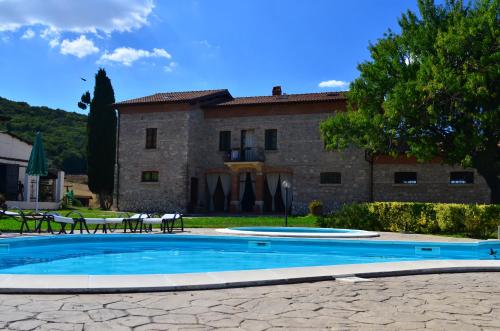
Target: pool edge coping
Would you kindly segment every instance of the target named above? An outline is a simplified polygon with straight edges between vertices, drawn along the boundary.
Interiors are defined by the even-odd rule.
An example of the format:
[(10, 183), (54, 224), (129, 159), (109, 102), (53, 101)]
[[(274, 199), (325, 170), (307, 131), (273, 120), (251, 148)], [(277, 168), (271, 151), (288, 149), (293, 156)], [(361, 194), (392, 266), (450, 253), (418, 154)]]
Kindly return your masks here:
[(177, 291), (200, 290), (285, 284), (333, 280), (339, 278), (355, 276), (365, 278), (428, 274), (475, 272), (500, 272), (500, 260), (423, 260), (414, 261), (374, 263), (269, 269), (176, 274), (122, 275), (40, 275), (0, 274), (0, 293), (36, 293), (40, 294), (59, 293), (111, 293)]
[(335, 233), (333, 232), (328, 233), (314, 232), (281, 232), (259, 231), (243, 230), (239, 230), (232, 228), (222, 228), (220, 229), (215, 229), (215, 232), (232, 235), (254, 236), (263, 237), (271, 237), (294, 238), (309, 238), (326, 239), (367, 238), (380, 237), (379, 233), (371, 231), (359, 230), (354, 230), (350, 232), (339, 232)]

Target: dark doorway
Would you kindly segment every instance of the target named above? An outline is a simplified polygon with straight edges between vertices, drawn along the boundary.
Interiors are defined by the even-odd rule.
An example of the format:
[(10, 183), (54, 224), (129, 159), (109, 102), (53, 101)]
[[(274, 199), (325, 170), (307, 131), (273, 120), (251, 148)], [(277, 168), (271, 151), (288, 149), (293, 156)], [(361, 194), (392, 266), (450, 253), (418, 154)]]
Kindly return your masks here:
[(220, 177), (219, 177), (217, 182), (216, 189), (215, 189), (213, 197), (214, 209), (215, 212), (224, 212), (225, 206), (225, 198)]
[[(244, 184), (245, 186), (244, 192), (241, 203), (241, 208), (243, 212), (250, 212), (254, 211), (255, 199), (255, 194), (253, 190), (252, 181), (250, 173), (246, 173), (246, 176)], [(242, 184), (241, 182), (240, 185)]]
[(190, 201), (189, 208), (191, 212), (195, 210), (198, 204), (198, 195), (199, 189), (198, 187), (199, 183), (198, 178), (192, 177), (190, 180)]
[(16, 164), (0, 164), (0, 193), (4, 194), (7, 200), (17, 200), (17, 196), (19, 176), (19, 166)]
[[(281, 187), (282, 186), (278, 185), (274, 198), (275, 204), (275, 212), (278, 213), (284, 213), (285, 208), (284, 205), (281, 191)], [(281, 178), (279, 182), (281, 183)]]
[(270, 192), (268, 187), (267, 178), (265, 178), (264, 181), (263, 199), (264, 203), (264, 212), (272, 212), (272, 196)]

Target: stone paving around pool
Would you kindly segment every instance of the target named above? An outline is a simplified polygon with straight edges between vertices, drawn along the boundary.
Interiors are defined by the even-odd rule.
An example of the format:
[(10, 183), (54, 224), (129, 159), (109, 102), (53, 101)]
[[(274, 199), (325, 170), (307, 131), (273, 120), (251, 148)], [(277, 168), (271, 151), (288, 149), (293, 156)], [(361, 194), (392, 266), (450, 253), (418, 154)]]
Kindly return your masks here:
[(12, 330), (212, 330), (216, 329), (233, 330), (412, 330), (426, 329), (439, 330), (500, 330), (500, 273), (458, 274), (410, 276), (372, 279), (368, 282), (354, 282), (334, 281), (300, 284), (217, 290), (159, 293), (87, 295), (0, 295), (0, 329)]

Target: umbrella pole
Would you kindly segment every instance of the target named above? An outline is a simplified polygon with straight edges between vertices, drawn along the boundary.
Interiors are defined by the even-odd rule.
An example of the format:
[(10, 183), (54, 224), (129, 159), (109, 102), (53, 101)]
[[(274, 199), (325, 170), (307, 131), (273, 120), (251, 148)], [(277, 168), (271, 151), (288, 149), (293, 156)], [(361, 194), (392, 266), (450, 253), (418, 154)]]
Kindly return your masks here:
[(37, 178), (36, 183), (36, 195), (35, 208), (36, 206), (35, 211), (37, 213), (38, 213), (38, 209), (39, 193), (39, 186), (40, 176), (35, 177)]

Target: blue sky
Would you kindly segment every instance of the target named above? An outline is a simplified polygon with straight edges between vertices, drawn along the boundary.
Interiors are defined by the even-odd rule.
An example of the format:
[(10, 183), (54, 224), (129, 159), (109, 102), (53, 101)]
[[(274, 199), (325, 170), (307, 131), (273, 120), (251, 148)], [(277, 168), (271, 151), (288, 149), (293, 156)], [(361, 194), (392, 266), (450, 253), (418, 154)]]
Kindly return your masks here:
[(347, 89), (345, 84), (357, 77), (357, 64), (368, 59), (367, 43), (376, 41), (389, 28), (397, 30), (397, 18), (408, 9), (416, 10), (416, 0), (210, 0), (155, 0), (43, 0), (0, 0), (0, 96), (37, 105), (44, 105), (69, 111), (79, 111), (75, 104), (86, 89), (93, 91), (94, 75), (99, 67), (105, 68), (113, 83), (116, 99), (121, 100), (160, 92), (190, 90), (226, 88), (235, 96), (269, 95), (273, 85), (282, 85), (284, 93), (299, 93)]

